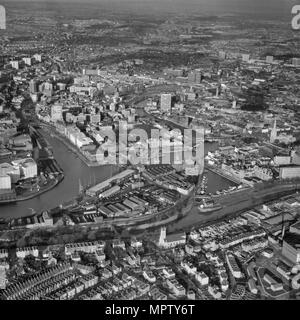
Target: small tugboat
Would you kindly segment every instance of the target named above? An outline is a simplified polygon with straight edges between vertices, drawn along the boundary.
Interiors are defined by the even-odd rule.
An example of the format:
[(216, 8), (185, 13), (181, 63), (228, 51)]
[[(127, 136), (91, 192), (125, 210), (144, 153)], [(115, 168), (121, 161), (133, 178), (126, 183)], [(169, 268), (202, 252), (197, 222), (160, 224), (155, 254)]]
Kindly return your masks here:
[(204, 175), (200, 184), (200, 188), (197, 191), (196, 196), (201, 195), (203, 195), (201, 196), (205, 195), (207, 187), (207, 177), (205, 176)]
[(222, 206), (220, 204), (216, 204), (212, 199), (207, 198), (203, 198), (198, 207), (199, 213), (210, 213), (222, 209)]

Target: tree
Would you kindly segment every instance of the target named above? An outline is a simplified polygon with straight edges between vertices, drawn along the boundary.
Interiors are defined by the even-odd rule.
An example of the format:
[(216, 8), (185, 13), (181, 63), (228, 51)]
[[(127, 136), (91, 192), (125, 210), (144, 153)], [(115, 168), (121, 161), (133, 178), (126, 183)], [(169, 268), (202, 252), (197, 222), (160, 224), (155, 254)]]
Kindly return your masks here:
[(82, 252), (80, 255), (82, 263), (86, 265), (91, 265), (89, 264), (96, 265), (98, 262), (94, 254), (91, 254)]
[(40, 270), (42, 265), (40, 260), (36, 260), (36, 259), (33, 255), (30, 255), (26, 256), (24, 260), (26, 264), (30, 269), (39, 270)]

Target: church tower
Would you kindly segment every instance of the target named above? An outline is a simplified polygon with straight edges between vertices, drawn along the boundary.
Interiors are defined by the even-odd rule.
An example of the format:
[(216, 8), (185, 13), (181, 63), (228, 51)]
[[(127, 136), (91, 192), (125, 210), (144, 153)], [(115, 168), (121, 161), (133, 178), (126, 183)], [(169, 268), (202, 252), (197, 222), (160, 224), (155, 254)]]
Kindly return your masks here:
[(275, 119), (273, 128), (272, 129), (270, 137), (270, 143), (274, 143), (277, 138), (277, 120)]
[(159, 241), (158, 245), (161, 246), (163, 246), (166, 238), (166, 227), (162, 227), (160, 233)]

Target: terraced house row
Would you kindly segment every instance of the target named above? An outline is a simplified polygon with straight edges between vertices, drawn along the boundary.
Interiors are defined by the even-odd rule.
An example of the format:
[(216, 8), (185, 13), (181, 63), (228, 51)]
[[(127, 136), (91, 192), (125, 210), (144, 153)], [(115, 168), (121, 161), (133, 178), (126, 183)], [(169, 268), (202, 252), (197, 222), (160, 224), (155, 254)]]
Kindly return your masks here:
[[(35, 296), (42, 296), (45, 292), (43, 288), (47, 291), (46, 289), (52, 280), (56, 280), (59, 281), (59, 275), (64, 274), (63, 281), (71, 274), (67, 271), (73, 270), (69, 263), (63, 263), (65, 264), (58, 265), (54, 267), (38, 273), (32, 276), (28, 279), (24, 281), (18, 282), (11, 285), (6, 289), (2, 293), (1, 298), (7, 300), (24, 299), (28, 293), (29, 298), (31, 293)], [(55, 286), (54, 282), (53, 284), (54, 288)]]

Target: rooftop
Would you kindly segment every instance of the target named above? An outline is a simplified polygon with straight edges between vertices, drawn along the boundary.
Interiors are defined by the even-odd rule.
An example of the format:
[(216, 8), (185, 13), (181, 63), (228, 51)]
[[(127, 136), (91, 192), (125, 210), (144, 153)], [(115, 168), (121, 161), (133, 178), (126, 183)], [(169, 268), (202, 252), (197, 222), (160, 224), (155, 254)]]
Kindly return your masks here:
[(165, 241), (168, 242), (173, 242), (182, 240), (186, 239), (186, 234), (184, 233), (177, 233), (175, 234), (167, 235)]

